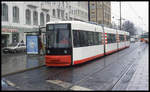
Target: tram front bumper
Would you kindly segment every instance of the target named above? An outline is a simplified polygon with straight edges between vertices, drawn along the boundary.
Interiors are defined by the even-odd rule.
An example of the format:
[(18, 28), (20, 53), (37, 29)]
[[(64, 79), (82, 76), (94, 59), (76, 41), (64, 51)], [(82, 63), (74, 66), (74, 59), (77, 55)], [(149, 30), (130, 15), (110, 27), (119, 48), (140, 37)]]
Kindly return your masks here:
[(71, 64), (71, 55), (54, 55), (56, 56), (52, 55), (46, 55), (45, 58), (45, 62), (46, 66), (70, 66)]

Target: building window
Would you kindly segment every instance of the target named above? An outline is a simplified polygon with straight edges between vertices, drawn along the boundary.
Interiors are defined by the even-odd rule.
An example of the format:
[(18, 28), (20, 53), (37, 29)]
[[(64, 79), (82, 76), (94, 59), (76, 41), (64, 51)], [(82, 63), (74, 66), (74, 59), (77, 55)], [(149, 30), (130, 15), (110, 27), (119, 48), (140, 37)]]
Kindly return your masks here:
[(61, 10), (61, 16), (63, 20), (64, 18), (64, 10)]
[(31, 22), (31, 12), (28, 8), (26, 11), (26, 24), (29, 24), (30, 26)]
[(93, 3), (91, 6), (91, 9), (95, 9), (95, 5)]
[(49, 22), (50, 21), (50, 17), (48, 13), (46, 17), (46, 22)]
[(33, 13), (33, 25), (38, 25), (38, 14), (35, 10)]
[(55, 17), (56, 16), (55, 9), (53, 9), (53, 17)]
[(60, 9), (57, 9), (57, 17), (60, 18)]
[(4, 4), (2, 4), (2, 21), (8, 21), (8, 5)]
[(45, 23), (44, 19), (44, 16), (43, 11), (40, 15), (40, 25), (43, 26), (44, 26), (44, 21)]
[(14, 8), (13, 6), (13, 21), (14, 23), (18, 23), (19, 21), (19, 8), (15, 6)]
[(68, 20), (68, 14), (66, 12), (66, 20)]

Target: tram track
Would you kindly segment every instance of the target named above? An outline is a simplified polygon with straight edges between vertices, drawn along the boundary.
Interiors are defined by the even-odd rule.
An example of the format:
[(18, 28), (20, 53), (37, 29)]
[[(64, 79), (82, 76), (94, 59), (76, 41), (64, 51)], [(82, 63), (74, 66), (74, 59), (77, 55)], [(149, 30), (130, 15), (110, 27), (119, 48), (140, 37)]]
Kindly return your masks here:
[[(136, 62), (132, 62), (130, 66), (125, 69), (124, 73), (122, 73), (122, 74), (118, 80), (116, 81), (114, 85), (109, 88), (109, 90), (113, 90), (116, 86), (120, 84), (121, 80), (126, 76), (129, 71), (130, 73), (131, 68), (133, 68), (135, 66)], [(137, 51), (138, 48), (141, 48), (139, 47), (135, 49), (134, 50), (132, 53), (136, 50), (138, 53), (140, 51)], [(132, 75), (136, 72), (134, 70), (134, 73)], [(132, 76), (131, 77), (132, 79)]]
[[(97, 68), (97, 70), (95, 70), (95, 72), (92, 73), (91, 74), (76, 82), (75, 85), (77, 85), (83, 81), (94, 74), (103, 71), (104, 69), (112, 65), (112, 63), (114, 63), (114, 62), (111, 63), (104, 67), (105, 68), (99, 69), (99, 67)], [(134, 65), (134, 62), (131, 62), (132, 64), (130, 65), (130, 67), (128, 68), (127, 63), (126, 66), (125, 66), (126, 68), (124, 69), (124, 71), (118, 80), (118, 78), (114, 85), (109, 88), (109, 90), (113, 89), (114, 86), (122, 79), (123, 76), (130, 70), (131, 67)], [(138, 48), (136, 48), (134, 50), (132, 50), (132, 53), (129, 54), (128, 53), (131, 52), (130, 50), (123, 54), (123, 55), (127, 55), (128, 54), (128, 56), (126, 56), (127, 57), (130, 56), (131, 54), (134, 53)], [(122, 58), (122, 55), (121, 56), (120, 55), (118, 59)], [(118, 61), (116, 62), (115, 63), (118, 63)], [(103, 57), (106, 58), (106, 57)], [(72, 86), (70, 87), (71, 88)], [(116, 53), (117, 54), (117, 53)]]

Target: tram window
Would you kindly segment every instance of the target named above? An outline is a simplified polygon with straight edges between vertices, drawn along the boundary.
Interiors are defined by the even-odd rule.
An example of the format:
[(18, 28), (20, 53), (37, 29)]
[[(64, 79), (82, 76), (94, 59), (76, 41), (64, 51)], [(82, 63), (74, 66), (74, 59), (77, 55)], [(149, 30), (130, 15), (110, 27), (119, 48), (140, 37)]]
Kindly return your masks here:
[(80, 36), (79, 31), (75, 31), (77, 32), (77, 42), (76, 46), (79, 47), (80, 47)]
[(94, 40), (93, 45), (97, 45), (97, 32), (94, 32), (93, 34)]
[(79, 33), (77, 30), (73, 30), (73, 37), (74, 47), (80, 47), (80, 44)]
[(102, 44), (102, 33), (99, 33), (98, 36), (98, 45)]
[(89, 46), (90, 42), (89, 33), (89, 31), (86, 31), (87, 39), (86, 38), (87, 42), (87, 46)]
[(108, 32), (107, 37), (107, 43), (115, 43), (116, 41), (116, 35), (114, 34), (109, 34)]
[(114, 43), (115, 42), (114, 38), (114, 34), (111, 34), (111, 43)]
[(111, 43), (111, 35), (107, 33), (107, 43)]
[(124, 35), (122, 35), (122, 41), (124, 41)]
[(130, 39), (130, 36), (127, 36), (127, 41), (131, 40)]
[(79, 31), (79, 33), (80, 45), (81, 47), (86, 46), (84, 45), (85, 41), (83, 33), (83, 31)]
[(88, 39), (87, 41), (88, 38), (87, 31), (83, 31), (84, 42), (84, 46), (88, 46)]
[(124, 41), (124, 36), (123, 35), (119, 35), (119, 37), (120, 41)]
[(92, 39), (91, 40), (93, 46), (94, 44), (94, 32), (91, 32), (91, 35)]
[(112, 43), (115, 43), (116, 41), (116, 35), (114, 34), (112, 34)]
[(94, 45), (93, 44), (93, 33), (92, 32), (88, 32), (88, 46)]
[(73, 30), (73, 39), (74, 47), (80, 47), (87, 46), (98, 45), (102, 44), (102, 42), (101, 33), (97, 32), (82, 31), (80, 30)]
[(94, 36), (95, 40), (94, 38), (95, 43), (93, 44), (98, 45), (102, 44), (101, 43), (100, 41), (101, 37), (100, 39), (100, 33), (96, 32), (94, 32)]
[(110, 43), (112, 43), (112, 34), (109, 34), (110, 39)]

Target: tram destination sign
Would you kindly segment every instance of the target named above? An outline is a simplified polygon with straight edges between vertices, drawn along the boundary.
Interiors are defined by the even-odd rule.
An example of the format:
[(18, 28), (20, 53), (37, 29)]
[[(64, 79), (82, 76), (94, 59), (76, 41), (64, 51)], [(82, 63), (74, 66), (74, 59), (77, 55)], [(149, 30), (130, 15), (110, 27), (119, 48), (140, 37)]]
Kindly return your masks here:
[(68, 24), (48, 24), (47, 28), (48, 26), (48, 30), (61, 29), (68, 29)]

